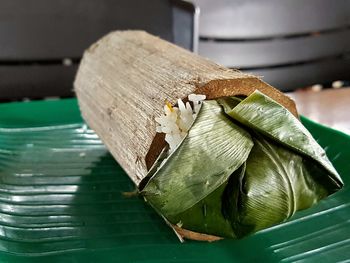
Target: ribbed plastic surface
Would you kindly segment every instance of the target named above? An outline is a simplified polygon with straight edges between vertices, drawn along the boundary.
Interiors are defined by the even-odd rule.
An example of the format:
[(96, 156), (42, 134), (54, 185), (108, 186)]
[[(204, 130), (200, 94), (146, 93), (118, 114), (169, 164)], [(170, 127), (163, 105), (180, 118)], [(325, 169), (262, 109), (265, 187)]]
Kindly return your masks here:
[(98, 138), (82, 121), (75, 100), (69, 100), (0, 104), (0, 262), (176, 262), (242, 262), (247, 261), (294, 262), (300, 260), (306, 260), (316, 262), (332, 262), (350, 259), (350, 191), (348, 185), (350, 181), (350, 136), (321, 126), (303, 118), (303, 122), (323, 147), (345, 181), (344, 189), (323, 201), (311, 209), (297, 213), (291, 220), (241, 240), (225, 240), (213, 243), (203, 243), (191, 241), (181, 244), (173, 233), (150, 207), (140, 197), (126, 197), (121, 193), (135, 190), (133, 184), (111, 156)]

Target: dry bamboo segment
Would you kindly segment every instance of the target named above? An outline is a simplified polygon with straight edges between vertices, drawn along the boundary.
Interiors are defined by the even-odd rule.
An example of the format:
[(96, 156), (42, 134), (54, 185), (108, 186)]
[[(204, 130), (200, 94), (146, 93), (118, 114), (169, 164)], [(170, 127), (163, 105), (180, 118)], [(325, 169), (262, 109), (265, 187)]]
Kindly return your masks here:
[(297, 117), (297, 112), (293, 101), (282, 93), (255, 76), (228, 69), (208, 60), (142, 31), (117, 31), (109, 34), (90, 47), (85, 53), (78, 71), (74, 85), (83, 117), (91, 128), (95, 130), (112, 154), (137, 186), (147, 174), (148, 169), (164, 146), (164, 138), (160, 135), (156, 136), (156, 124), (154, 119), (162, 114), (165, 101), (175, 104), (178, 98), (185, 99), (190, 93), (205, 94), (209, 100), (226, 96), (243, 95), (248, 95), (257, 89), (283, 105)]

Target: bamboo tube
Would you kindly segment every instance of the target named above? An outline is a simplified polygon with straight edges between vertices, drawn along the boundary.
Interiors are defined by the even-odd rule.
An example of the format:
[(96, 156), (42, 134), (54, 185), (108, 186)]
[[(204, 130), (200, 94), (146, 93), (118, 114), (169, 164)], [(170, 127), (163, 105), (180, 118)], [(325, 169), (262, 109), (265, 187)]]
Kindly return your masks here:
[(293, 101), (282, 93), (264, 82), (260, 78), (223, 67), (154, 36), (142, 31), (117, 31), (109, 34), (90, 47), (84, 54), (74, 85), (83, 117), (90, 127), (98, 134), (111, 153), (137, 186), (147, 174), (148, 170), (165, 144), (163, 135), (156, 135), (156, 129), (155, 117), (161, 115), (166, 100), (174, 105), (179, 97), (183, 99), (192, 93), (205, 94), (208, 100), (226, 96), (243, 95), (248, 95), (257, 89), (269, 96), (284, 106), (297, 116), (297, 112)]

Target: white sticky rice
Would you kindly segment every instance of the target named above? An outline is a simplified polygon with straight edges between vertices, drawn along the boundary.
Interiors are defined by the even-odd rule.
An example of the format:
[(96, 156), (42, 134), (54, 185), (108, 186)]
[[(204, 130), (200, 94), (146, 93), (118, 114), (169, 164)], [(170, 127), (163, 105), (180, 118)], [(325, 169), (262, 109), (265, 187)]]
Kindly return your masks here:
[(193, 110), (191, 105), (188, 101), (185, 106), (184, 102), (180, 99), (178, 99), (178, 107), (173, 107), (168, 101), (164, 107), (164, 115), (154, 118), (159, 125), (155, 128), (158, 133), (165, 133), (165, 139), (169, 146), (169, 153), (175, 150), (182, 140), (187, 134), (189, 129), (194, 121), (200, 108), (201, 101), (206, 99), (205, 95), (190, 94), (187, 99), (192, 102), (193, 106)]

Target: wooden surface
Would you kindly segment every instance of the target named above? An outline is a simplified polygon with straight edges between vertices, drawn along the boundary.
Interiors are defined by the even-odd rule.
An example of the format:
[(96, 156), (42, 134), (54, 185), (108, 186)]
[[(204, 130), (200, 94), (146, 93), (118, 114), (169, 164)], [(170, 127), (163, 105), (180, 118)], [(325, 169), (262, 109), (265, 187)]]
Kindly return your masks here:
[(295, 100), (299, 113), (315, 121), (338, 130), (340, 130), (350, 135), (350, 88), (343, 88), (341, 89), (330, 89), (318, 92), (308, 91), (295, 92), (286, 94)]
[(207, 99), (214, 99), (220, 97), (239, 95), (248, 95), (257, 89), (279, 102), (295, 114), (294, 103), (286, 96), (254, 76), (225, 68), (163, 40), (141, 31), (116, 31), (106, 36), (88, 49), (85, 53), (74, 84), (80, 107), (84, 118), (100, 137), (112, 154), (137, 186), (146, 177), (148, 170), (165, 145), (164, 138), (154, 140), (156, 133), (156, 124), (154, 119), (162, 114), (164, 105), (166, 100), (175, 105), (178, 98), (184, 99), (191, 93), (207, 95)]

